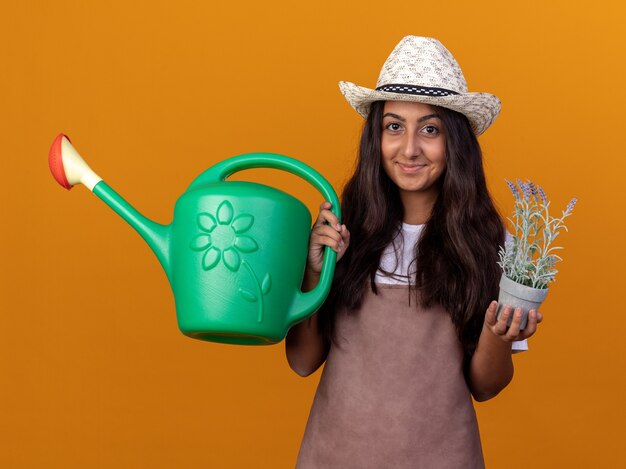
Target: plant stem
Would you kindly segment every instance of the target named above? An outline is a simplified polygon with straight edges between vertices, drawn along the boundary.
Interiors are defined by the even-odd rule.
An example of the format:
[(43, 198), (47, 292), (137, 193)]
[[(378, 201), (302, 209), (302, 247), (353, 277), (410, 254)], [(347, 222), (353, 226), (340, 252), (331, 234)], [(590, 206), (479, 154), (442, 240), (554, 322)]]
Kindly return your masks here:
[(263, 319), (264, 301), (263, 295), (258, 279), (249, 264), (243, 259), (242, 264), (247, 270), (253, 279), (254, 284), (256, 288), (257, 294), (259, 299), (258, 302), (259, 307), (258, 308), (258, 322), (262, 322)]

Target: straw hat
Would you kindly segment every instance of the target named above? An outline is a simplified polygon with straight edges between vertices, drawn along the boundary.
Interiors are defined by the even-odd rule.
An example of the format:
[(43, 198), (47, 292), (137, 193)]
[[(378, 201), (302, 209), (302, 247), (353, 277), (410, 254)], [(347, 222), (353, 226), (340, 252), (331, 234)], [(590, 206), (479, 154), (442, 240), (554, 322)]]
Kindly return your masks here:
[(493, 122), (499, 114), (501, 106), (500, 100), (496, 96), (486, 93), (468, 92), (466, 81), (458, 64), (449, 51), (437, 39), (413, 36), (406, 36), (397, 45), (385, 62), (380, 73), (375, 90), (362, 87), (349, 82), (339, 82), (340, 90), (351, 106), (363, 117), (367, 117), (372, 101), (410, 101), (445, 107), (461, 113), (467, 116), (476, 135), (482, 134)]

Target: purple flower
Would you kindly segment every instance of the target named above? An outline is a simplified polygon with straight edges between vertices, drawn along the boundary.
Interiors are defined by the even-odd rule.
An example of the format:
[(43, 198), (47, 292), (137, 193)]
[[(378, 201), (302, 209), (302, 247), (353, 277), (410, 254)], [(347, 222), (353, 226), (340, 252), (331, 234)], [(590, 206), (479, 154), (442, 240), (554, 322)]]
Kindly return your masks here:
[(529, 200), (531, 196), (531, 190), (529, 185), (525, 183), (518, 179), (517, 182), (524, 194), (524, 198), (527, 200)]
[(572, 199), (569, 203), (566, 208), (566, 213), (570, 213), (573, 209), (575, 205), (577, 202), (577, 198), (572, 198)]
[(519, 200), (519, 192), (517, 188), (514, 184), (509, 181), (505, 179), (506, 183), (510, 189), (514, 196), (516, 200)]
[(541, 186), (538, 186), (537, 189), (544, 205), (547, 203), (547, 198), (545, 193)]

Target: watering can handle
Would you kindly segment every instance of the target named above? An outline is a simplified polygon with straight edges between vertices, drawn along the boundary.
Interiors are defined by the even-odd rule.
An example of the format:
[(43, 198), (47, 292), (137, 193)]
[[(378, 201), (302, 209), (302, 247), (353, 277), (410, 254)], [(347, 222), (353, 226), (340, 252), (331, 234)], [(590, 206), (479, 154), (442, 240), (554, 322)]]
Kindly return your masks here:
[(296, 159), (279, 154), (269, 153), (250, 153), (233, 157), (222, 161), (201, 173), (188, 187), (187, 191), (196, 189), (206, 184), (221, 182), (236, 172), (249, 169), (262, 168), (278, 169), (291, 173), (304, 179), (316, 188), (332, 206), (331, 210), (341, 220), (341, 211), (338, 198), (333, 188), (323, 176), (311, 167)]
[[(236, 172), (249, 169), (262, 168), (279, 169), (296, 175), (308, 182), (322, 194), (325, 200), (332, 204), (331, 210), (341, 222), (341, 210), (338, 198), (333, 188), (323, 176), (311, 167), (298, 160), (283, 155), (271, 153), (250, 153), (233, 157), (222, 161), (201, 173), (190, 185), (186, 191), (197, 189), (204, 185), (221, 182)], [(287, 319), (288, 327), (312, 315), (322, 304), (328, 295), (334, 274), (337, 252), (326, 246), (319, 282), (314, 289), (306, 293), (298, 292)]]

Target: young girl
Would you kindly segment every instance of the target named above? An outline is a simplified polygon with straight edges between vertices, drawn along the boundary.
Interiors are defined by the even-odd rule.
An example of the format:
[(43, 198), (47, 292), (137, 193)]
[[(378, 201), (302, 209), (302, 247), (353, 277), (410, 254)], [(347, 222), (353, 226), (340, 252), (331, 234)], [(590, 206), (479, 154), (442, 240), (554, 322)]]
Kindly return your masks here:
[(337, 251), (339, 260), (330, 296), (318, 314), (290, 329), (285, 344), (289, 364), (300, 376), (308, 376), (326, 362), (315, 397), (298, 458), (297, 468), (484, 468), (478, 428), (471, 398), (481, 401), (495, 397), (513, 378), (512, 348), (525, 349), (525, 340), (533, 334), (542, 316), (531, 310), (527, 327), (520, 332), (521, 311), (505, 307), (500, 319), (496, 321), (496, 300), (499, 280), (498, 247), (505, 242), (505, 229), (486, 188), (480, 148), (476, 137), (488, 128), (500, 111), (499, 98), (485, 93), (469, 93), (462, 72), (452, 55), (435, 39), (407, 36), (398, 44), (383, 66), (375, 91), (344, 82), (339, 85), (350, 105), (365, 118), (356, 170), (344, 189), (342, 203), (345, 225), (340, 225), (327, 203), (323, 204), (311, 234), (310, 249), (303, 289), (312, 289), (318, 282), (325, 245)]

